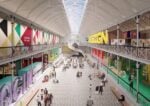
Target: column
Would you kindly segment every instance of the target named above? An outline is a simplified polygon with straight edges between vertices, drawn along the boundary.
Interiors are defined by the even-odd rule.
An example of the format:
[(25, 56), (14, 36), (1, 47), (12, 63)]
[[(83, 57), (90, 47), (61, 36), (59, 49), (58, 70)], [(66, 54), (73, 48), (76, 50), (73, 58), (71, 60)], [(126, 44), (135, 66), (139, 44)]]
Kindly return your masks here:
[(15, 47), (14, 42), (14, 30), (13, 30), (15, 18), (16, 17), (10, 16), (12, 28), (11, 27), (12, 35), (11, 44), (12, 48), (11, 46), (12, 54), (10, 55), (14, 56), (15, 50), (14, 45)]
[[(136, 85), (137, 95), (137, 103), (138, 101), (139, 88), (139, 64), (137, 60), (136, 67), (136, 75), (137, 79), (136, 77), (137, 81), (136, 83), (138, 84), (136, 84), (137, 86)], [(136, 19), (136, 24), (137, 38), (136, 40), (137, 44), (137, 50), (139, 46), (139, 16), (137, 16)]]
[(14, 72), (14, 62), (12, 60), (11, 65), (11, 82), (13, 82)]
[(109, 70), (109, 54), (107, 51), (107, 62), (108, 64), (107, 65), (108, 67), (106, 67), (107, 69), (107, 75)]
[(117, 82), (119, 83), (119, 56), (117, 54), (117, 68), (118, 74), (118, 78)]
[[(119, 34), (120, 27), (118, 23), (117, 28), (117, 51), (119, 51), (119, 36), (120, 32)], [(119, 56), (117, 54), (117, 65), (118, 77), (118, 84), (119, 82)]]
[(102, 55), (103, 51), (101, 49), (100, 53), (101, 51), (101, 57), (100, 55), (101, 64), (100, 62), (101, 66), (100, 64), (101, 68), (103, 64), (103, 58), (102, 60), (103, 54)]
[(32, 80), (31, 78), (32, 81), (32, 85), (34, 83), (33, 78), (33, 56), (31, 56), (31, 64), (32, 76)]
[(137, 74), (136, 72), (137, 82), (137, 89), (136, 87), (137, 91), (137, 103), (138, 101), (139, 88), (139, 63), (137, 61), (136, 66), (136, 70)]
[(42, 72), (44, 72), (44, 62), (43, 59), (44, 61), (43, 56), (43, 51), (42, 53)]
[(14, 76), (14, 62), (12, 60), (11, 65), (12, 77)]
[[(11, 14), (10, 18), (11, 22), (11, 28), (12, 26), (11, 30), (12, 34), (11, 43), (11, 48), (8, 49), (10, 49), (12, 54), (10, 55), (13, 57), (15, 52), (14, 43), (14, 34), (13, 30), (14, 22), (14, 18)], [(14, 73), (14, 63), (12, 59), (10, 63), (11, 63), (11, 72), (12, 80), (10, 81), (13, 81)]]
[[(34, 46), (33, 42), (33, 38), (34, 34), (33, 36), (34, 32), (33, 34), (34, 28), (32, 24), (30, 26), (32, 30), (31, 41), (30, 49), (33, 53), (33, 44)], [(31, 59), (31, 61), (32, 61), (32, 60)], [(31, 63), (32, 65), (32, 62)]]

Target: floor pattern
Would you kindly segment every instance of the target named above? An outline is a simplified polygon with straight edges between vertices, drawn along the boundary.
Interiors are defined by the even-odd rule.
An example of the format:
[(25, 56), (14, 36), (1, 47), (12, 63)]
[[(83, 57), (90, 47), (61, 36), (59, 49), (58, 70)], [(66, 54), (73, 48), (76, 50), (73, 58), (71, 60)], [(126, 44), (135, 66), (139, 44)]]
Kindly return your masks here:
[[(52, 106), (86, 106), (87, 100), (89, 99), (89, 95), (92, 95), (92, 99), (94, 100), (94, 105), (92, 106), (121, 106), (119, 102), (118, 102), (116, 98), (112, 93), (110, 89), (111, 84), (112, 85), (111, 81), (108, 81), (108, 82), (104, 88), (104, 91), (102, 95), (96, 93), (95, 91), (95, 87), (100, 84), (100, 79), (96, 78), (94, 78), (91, 80), (89, 80), (88, 76), (93, 73), (97, 73), (97, 70), (92, 68), (88, 66), (86, 62), (83, 64), (85, 65), (83, 69), (77, 68), (75, 69), (71, 67), (65, 71), (62, 71), (62, 67), (56, 69), (57, 74), (57, 78), (59, 81), (59, 83), (58, 84), (54, 84), (52, 80), (52, 78), (49, 82), (41, 84), (42, 88), (47, 88), (49, 92), (53, 94), (54, 97), (53, 100)], [(30, 105), (31, 106), (35, 106), (37, 105), (36, 100), (36, 96), (32, 101)], [(76, 75), (77, 71), (82, 71), (82, 76), (81, 78), (77, 78)], [(92, 89), (90, 92), (90, 84), (92, 84)]]

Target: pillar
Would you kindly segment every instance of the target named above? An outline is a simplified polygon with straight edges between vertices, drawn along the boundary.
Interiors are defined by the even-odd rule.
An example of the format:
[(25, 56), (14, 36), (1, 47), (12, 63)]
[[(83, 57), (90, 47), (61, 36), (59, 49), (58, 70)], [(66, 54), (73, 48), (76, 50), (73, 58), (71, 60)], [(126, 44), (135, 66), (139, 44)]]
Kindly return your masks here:
[(109, 67), (109, 53), (107, 51), (107, 67), (108, 65), (107, 69), (107, 73), (108, 75)]
[[(136, 75), (137, 79), (136, 77), (137, 81), (136, 83), (138, 84), (136, 84), (137, 86), (136, 85), (137, 97), (137, 103), (138, 101), (139, 88), (139, 64), (137, 60), (136, 67)], [(137, 40), (136, 38), (137, 46), (136, 44), (138, 50), (139, 44), (139, 16), (137, 16), (136, 19), (136, 26), (137, 36)]]
[(11, 66), (12, 78), (14, 75), (14, 62), (12, 60), (11, 65)]
[[(120, 32), (119, 34), (120, 27), (118, 23), (117, 28), (117, 51), (119, 51), (119, 36)], [(119, 82), (119, 56), (117, 54), (117, 65), (118, 77), (118, 84)]]
[(137, 93), (137, 103), (139, 100), (138, 101), (139, 88), (139, 63), (137, 61), (136, 66), (136, 71), (137, 83), (136, 89)]
[(32, 81), (32, 85), (33, 83), (33, 56), (31, 56), (31, 64), (32, 76), (32, 80), (31, 78)]
[(14, 45), (15, 47), (14, 42), (15, 38), (14, 37), (14, 32), (13, 28), (14, 28), (15, 17), (11, 16), (10, 17), (11, 23), (12, 29), (11, 27), (12, 35), (11, 44), (12, 48), (11, 46), (12, 53), (11, 55), (13, 58), (15, 51)]
[(44, 72), (44, 62), (43, 55), (43, 51), (42, 53), (42, 72)]
[(117, 54), (117, 65), (118, 77), (118, 84), (119, 82), (119, 56)]

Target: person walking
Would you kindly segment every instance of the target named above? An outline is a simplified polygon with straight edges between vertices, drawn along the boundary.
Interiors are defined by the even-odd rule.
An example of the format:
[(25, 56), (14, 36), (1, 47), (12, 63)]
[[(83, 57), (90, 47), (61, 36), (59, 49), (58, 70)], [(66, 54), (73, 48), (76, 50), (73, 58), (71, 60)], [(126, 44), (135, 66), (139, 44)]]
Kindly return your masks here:
[(87, 102), (87, 105), (85, 106), (93, 106), (94, 103), (92, 98), (91, 97), (90, 95), (89, 98)]
[(130, 74), (128, 81), (129, 80), (130, 91), (132, 91), (133, 87), (133, 79)]
[(37, 97), (37, 106), (42, 106), (41, 101), (41, 99), (39, 95)]
[(105, 88), (105, 83), (107, 82), (107, 78), (105, 76), (102, 80), (103, 85)]
[(99, 92), (102, 96), (103, 90), (103, 83), (101, 81), (99, 88)]
[(47, 95), (48, 93), (48, 91), (46, 87), (44, 90), (44, 95)]
[(52, 104), (53, 96), (51, 92), (49, 95), (50, 104)]
[(56, 78), (56, 74), (55, 67), (53, 64), (53, 72), (54, 78)]

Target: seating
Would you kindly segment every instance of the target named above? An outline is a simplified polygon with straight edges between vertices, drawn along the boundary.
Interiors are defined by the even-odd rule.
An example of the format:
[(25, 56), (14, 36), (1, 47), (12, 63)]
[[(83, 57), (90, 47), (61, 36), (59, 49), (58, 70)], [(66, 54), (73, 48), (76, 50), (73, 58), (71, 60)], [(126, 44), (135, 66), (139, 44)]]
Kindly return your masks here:
[[(119, 90), (112, 86), (110, 87), (113, 93), (116, 97), (118, 100), (122, 94), (121, 93)], [(130, 106), (125, 97), (125, 101), (121, 101), (120, 103), (124, 106)]]
[(77, 77), (81, 77), (82, 76), (82, 72), (80, 72), (78, 71), (76, 75)]

